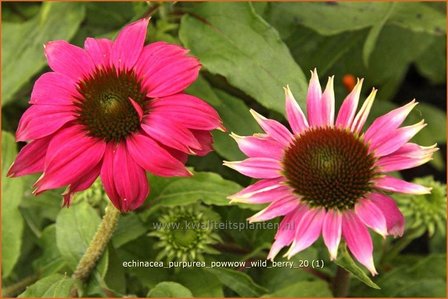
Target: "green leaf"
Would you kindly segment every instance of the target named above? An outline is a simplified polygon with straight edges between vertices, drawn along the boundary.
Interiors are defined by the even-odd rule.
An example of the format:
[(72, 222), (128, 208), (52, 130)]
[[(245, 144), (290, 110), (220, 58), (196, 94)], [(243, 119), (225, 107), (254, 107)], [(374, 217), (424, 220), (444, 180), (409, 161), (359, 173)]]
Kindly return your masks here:
[(19, 295), (19, 298), (66, 298), (70, 297), (70, 292), (74, 282), (72, 279), (61, 274), (53, 274), (41, 279), (32, 285), (27, 288), (26, 291)]
[(52, 40), (68, 40), (73, 37), (84, 18), (84, 4), (80, 3), (65, 3), (47, 2), (42, 4), (41, 10), (39, 14), (30, 20), (24, 23), (13, 23), (3, 22), (2, 29), (2, 43), (7, 46), (2, 48), (2, 106), (13, 100), (14, 94), (38, 72), (46, 65), (43, 48), (43, 44)]
[[(368, 78), (373, 78), (378, 82), (387, 82), (388, 78), (392, 78), (404, 70), (420, 55), (421, 55), (433, 41), (435, 37), (422, 33), (417, 33), (395, 26), (386, 25), (381, 31), (376, 44), (375, 49), (370, 56), (370, 61), (375, 62), (369, 65), (367, 74)], [(406, 52), (402, 50), (406, 48)]]
[(17, 149), (14, 136), (12, 134), (2, 131), (2, 206), (2, 273), (3, 277), (8, 277), (11, 273), (20, 256), (22, 241), (22, 237), (24, 229), (24, 222), (21, 214), (19, 210), (19, 206), (23, 195), (23, 178), (7, 178), (6, 176), (8, 169), (16, 157)]
[(391, 2), (393, 3), (389, 3), (389, 6), (383, 17), (371, 28), (364, 44), (363, 51), (363, 61), (366, 66), (369, 64), (369, 58), (374, 49), (380, 33), (389, 18), (393, 12), (395, 7), (395, 3)]
[(314, 247), (310, 247), (305, 250), (300, 252), (289, 260), (281, 256), (281, 254), (278, 255), (275, 260), (277, 262), (294, 262), (293, 267), (269, 267), (266, 269), (264, 269), (259, 280), (262, 285), (269, 289), (270, 294), (275, 293), (279, 290), (285, 289), (293, 285), (299, 281), (307, 281), (315, 279), (315, 276), (301, 269), (293, 268), (300, 266), (302, 261), (310, 261), (318, 259), (318, 250)]
[(43, 251), (43, 254), (37, 259), (33, 262), (33, 266), (37, 272), (44, 276), (56, 273), (65, 267), (66, 265), (65, 261), (62, 257), (57, 247), (56, 238), (56, 225), (53, 224), (46, 227), (43, 231), (40, 239), (39, 244)]
[(58, 248), (61, 254), (71, 269), (75, 269), (80, 259), (84, 253), (93, 237), (100, 223), (100, 218), (95, 210), (85, 202), (81, 202), (78, 204), (74, 204), (68, 209), (62, 209), (56, 220), (56, 239)]
[(414, 124), (418, 122), (423, 118), (428, 125), (420, 132), (413, 138), (413, 141), (426, 146), (434, 144), (435, 142), (440, 143), (446, 143), (446, 117), (445, 112), (429, 104), (423, 103), (419, 103), (410, 114), (407, 119), (405, 123), (406, 125)]
[(417, 2), (413, 3), (409, 2), (402, 2), (400, 3), (396, 3), (396, 7), (390, 19), (390, 23), (415, 32), (422, 32), (435, 35), (444, 35), (446, 32), (446, 14), (432, 8), (425, 3), (421, 3)]
[(296, 64), (289, 51), (276, 31), (259, 16), (255, 12), (250, 3), (203, 3), (199, 5), (195, 5), (191, 15), (185, 15), (182, 19), (179, 34), (180, 39), (185, 46), (190, 49), (192, 53), (198, 57), (206, 70), (212, 73), (224, 76), (230, 84), (240, 89), (266, 107), (281, 113), (284, 111), (284, 96), (283, 87), (289, 84), (292, 91), (301, 104), (303, 104), (307, 87), (306, 79), (300, 67)]
[[(286, 3), (272, 3), (271, 7), (267, 15), (267, 20), (276, 27), (284, 38), (289, 37), (296, 25), (303, 25), (323, 35), (332, 35), (367, 28), (381, 23), (388, 10), (390, 3), (384, 2), (313, 2), (315, 3), (305, 2), (300, 3), (292, 2)], [(445, 31), (445, 15), (423, 3), (415, 3), (403, 2), (397, 4), (397, 8), (390, 17), (386, 24), (396, 25), (405, 29), (417, 32), (423, 32), (435, 35), (442, 35)]]
[(303, 2), (299, 3), (295, 2), (286, 2), (282, 3), (272, 3), (267, 20), (283, 33), (282, 36), (287, 37), (297, 25), (303, 25), (314, 30), (323, 35), (333, 35), (348, 31), (353, 31), (369, 27), (379, 22), (382, 18), (388, 9), (389, 3), (360, 2), (356, 3), (352, 2)]
[(245, 157), (239, 149), (235, 141), (229, 136), (229, 132), (234, 132), (240, 135), (250, 135), (260, 130), (258, 125), (253, 118), (249, 111), (249, 108), (243, 101), (224, 92), (219, 90), (213, 89), (203, 77), (199, 77), (197, 81), (187, 89), (187, 92), (199, 97), (205, 100), (217, 110), (223, 121), (224, 126), (227, 128), (228, 132), (227, 132), (216, 131), (213, 133), (214, 141), (214, 149), (223, 157), (228, 160), (241, 160)]
[(321, 76), (327, 73), (337, 61), (341, 59), (352, 47), (357, 46), (361, 40), (365, 37), (365, 30), (361, 30), (341, 33), (336, 35), (326, 36), (321, 35), (314, 31), (306, 27), (300, 25), (295, 27), (293, 31), (286, 41), (287, 44), (294, 58), (303, 69), (313, 69), (315, 66)]
[(332, 294), (327, 283), (323, 281), (300, 281), (279, 290), (271, 294), (262, 297), (270, 297), (279, 298), (283, 297), (290, 298), (306, 297), (319, 298), (324, 297), (322, 298), (327, 298), (332, 297)]
[(115, 248), (118, 248), (127, 243), (141, 236), (147, 232), (147, 228), (142, 222), (136, 214), (130, 213), (121, 216), (118, 223), (117, 227), (114, 233), (112, 238), (112, 242)]
[(227, 180), (212, 172), (197, 172), (192, 177), (182, 178), (157, 178), (152, 185), (154, 190), (157, 190), (150, 196), (153, 211), (157, 207), (162, 207), (184, 205), (195, 203), (201, 201), (206, 204), (210, 205), (227, 206), (229, 203), (228, 196), (237, 192), (241, 189), (241, 186), (231, 181)]
[(165, 281), (158, 284), (152, 289), (148, 292), (147, 297), (152, 298), (189, 298), (193, 297), (193, 296), (190, 290), (182, 285), (178, 283)]
[(379, 277), (378, 284), (381, 285), (381, 295), (393, 297), (445, 297), (446, 279), (446, 254), (435, 254), (422, 258), (420, 257), (416, 263), (411, 264), (407, 263), (392, 270)]
[(420, 73), (424, 76), (430, 79), (433, 83), (440, 84), (444, 83), (446, 80), (446, 36), (442, 36), (444, 37), (439, 37), (417, 58), (416, 63), (417, 68)]
[(242, 297), (259, 297), (268, 291), (254, 282), (250, 276), (242, 272), (230, 269), (222, 268), (207, 268), (206, 271), (211, 273), (215, 275), (221, 282), (221, 283), (235, 292)]
[(335, 261), (336, 264), (353, 274), (354, 276), (355, 277), (367, 285), (372, 288), (379, 289), (381, 288), (371, 280), (368, 276), (354, 261), (348, 252), (345, 245), (341, 245), (339, 251), (337, 259)]
[(123, 268), (123, 259), (117, 255), (117, 250), (110, 246), (108, 251), (109, 263), (108, 267), (107, 272), (104, 278), (104, 283), (107, 287), (107, 288), (115, 293), (120, 296), (124, 296), (126, 292), (127, 285), (127, 281), (125, 276), (126, 274)]
[(182, 269), (176, 276), (176, 281), (181, 284), (188, 288), (192, 293), (194, 297), (212, 297), (217, 298), (224, 297), (222, 286), (221, 282), (213, 275), (212, 275), (201, 268)]

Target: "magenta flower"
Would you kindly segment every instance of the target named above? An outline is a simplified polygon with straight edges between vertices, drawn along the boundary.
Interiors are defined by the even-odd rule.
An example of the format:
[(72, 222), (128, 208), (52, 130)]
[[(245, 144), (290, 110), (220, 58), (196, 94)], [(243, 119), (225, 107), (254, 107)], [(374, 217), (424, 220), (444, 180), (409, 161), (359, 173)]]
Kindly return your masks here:
[(285, 89), (286, 99), (286, 115), (293, 133), (275, 120), (267, 119), (253, 111), (253, 116), (266, 133), (244, 137), (233, 135), (239, 147), (249, 158), (238, 162), (224, 162), (230, 167), (247, 176), (262, 180), (229, 197), (232, 201), (255, 204), (270, 203), (268, 207), (251, 217), (249, 221), (264, 221), (284, 215), (268, 257), (272, 260), (283, 247), (291, 245), (285, 256), (289, 258), (313, 244), (321, 234), (332, 259), (336, 259), (339, 243), (343, 237), (354, 257), (375, 275), (372, 240), (367, 227), (382, 235), (402, 236), (404, 228), (404, 219), (395, 202), (386, 193), (393, 192), (418, 194), (429, 193), (431, 189), (387, 175), (390, 172), (415, 167), (428, 161), (436, 150), (436, 146), (424, 147), (408, 141), (426, 125), (422, 122), (411, 126), (399, 127), (417, 103), (413, 101), (376, 119), (366, 131), (362, 131), (376, 94), (375, 88), (356, 114), (362, 83), (361, 79), (344, 101), (335, 120), (333, 77), (329, 78), (326, 90), (322, 93), (316, 70), (310, 80), (307, 98), (308, 117), (305, 116), (288, 88)]
[(9, 176), (20, 176), (40, 172), (44, 172), (35, 185), (35, 194), (51, 189), (67, 186), (64, 196), (65, 205), (69, 204), (73, 194), (86, 189), (100, 176), (106, 192), (114, 205), (122, 211), (134, 210), (140, 206), (150, 193), (145, 170), (159, 176), (187, 176), (192, 174), (184, 167), (188, 154), (204, 155), (211, 150), (212, 137), (210, 131), (222, 127), (220, 118), (214, 109), (201, 100), (182, 92), (197, 78), (200, 67), (199, 60), (188, 55), (186, 49), (163, 42), (157, 42), (144, 46), (149, 19), (142, 19), (123, 28), (115, 40), (87, 38), (83, 49), (63, 41), (48, 42), (44, 47), (47, 60), (52, 72), (45, 73), (35, 82), (30, 101), (31, 106), (21, 118), (16, 135), (17, 141), (28, 141), (27, 145), (21, 150), (9, 171)]

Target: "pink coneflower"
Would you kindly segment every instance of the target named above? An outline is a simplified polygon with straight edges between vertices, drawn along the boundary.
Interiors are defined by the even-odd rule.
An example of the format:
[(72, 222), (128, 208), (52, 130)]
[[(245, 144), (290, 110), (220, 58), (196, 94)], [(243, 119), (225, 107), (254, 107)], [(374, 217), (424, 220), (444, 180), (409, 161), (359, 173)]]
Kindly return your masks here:
[(21, 150), (9, 171), (9, 176), (20, 176), (40, 172), (44, 172), (35, 185), (35, 194), (51, 189), (67, 186), (63, 201), (68, 205), (74, 193), (86, 189), (100, 176), (106, 192), (115, 206), (124, 212), (138, 208), (150, 193), (145, 170), (160, 176), (187, 176), (191, 173), (184, 167), (188, 154), (206, 155), (211, 149), (212, 138), (209, 131), (222, 127), (220, 118), (214, 109), (201, 100), (182, 92), (197, 78), (200, 67), (199, 60), (187, 55), (188, 51), (181, 47), (163, 42), (157, 42), (144, 46), (149, 19), (142, 19), (126, 26), (119, 33), (115, 40), (87, 38), (83, 49), (63, 41), (48, 42), (44, 47), (47, 60), (52, 72), (45, 73), (35, 82), (30, 101), (31, 106), (21, 118), (16, 135), (17, 141), (28, 141), (27, 145)]
[(426, 125), (422, 122), (411, 126), (399, 127), (417, 103), (413, 101), (376, 119), (366, 131), (362, 131), (376, 94), (375, 88), (356, 114), (362, 83), (361, 79), (344, 101), (335, 120), (333, 77), (329, 78), (326, 90), (322, 93), (316, 70), (311, 77), (307, 97), (307, 118), (303, 113), (287, 86), (286, 91), (286, 115), (293, 133), (276, 120), (267, 119), (253, 111), (253, 116), (266, 133), (244, 137), (233, 135), (239, 147), (249, 158), (238, 162), (225, 162), (226, 165), (245, 175), (262, 180), (229, 197), (232, 201), (256, 204), (270, 203), (268, 207), (251, 217), (248, 221), (264, 221), (284, 215), (268, 257), (272, 260), (283, 247), (291, 245), (285, 256), (289, 258), (313, 244), (321, 234), (332, 259), (336, 258), (338, 247), (342, 236), (355, 258), (369, 269), (372, 275), (376, 274), (372, 255), (373, 245), (367, 226), (382, 235), (402, 236), (404, 228), (404, 219), (396, 204), (386, 193), (393, 192), (420, 194), (431, 192), (428, 188), (387, 175), (387, 173), (418, 166), (428, 161), (436, 150), (435, 146), (423, 147), (408, 141)]

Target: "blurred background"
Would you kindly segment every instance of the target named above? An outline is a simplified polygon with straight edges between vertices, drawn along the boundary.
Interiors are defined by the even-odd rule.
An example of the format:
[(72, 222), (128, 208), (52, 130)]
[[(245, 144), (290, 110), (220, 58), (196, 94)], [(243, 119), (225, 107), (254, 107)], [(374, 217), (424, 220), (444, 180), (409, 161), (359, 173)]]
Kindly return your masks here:
[[(42, 285), (61, 283), (55, 294), (62, 296), (71, 286), (69, 279), (73, 262), (83, 251), (81, 244), (87, 243), (97, 224), (107, 201), (98, 183), (86, 194), (78, 197), (73, 207), (60, 210), (60, 192), (54, 191), (35, 198), (30, 193), (35, 177), (7, 180), (5, 173), (23, 144), (16, 144), (13, 137), (20, 117), (27, 108), (34, 80), (49, 69), (44, 58), (42, 45), (49, 40), (64, 39), (82, 47), (85, 37), (113, 37), (127, 23), (145, 17), (152, 17), (147, 36), (147, 43), (162, 40), (184, 46), (200, 59), (203, 66), (200, 79), (186, 91), (207, 101), (217, 109), (229, 131), (248, 136), (260, 130), (247, 111), (252, 108), (264, 115), (283, 121), (284, 101), (282, 87), (288, 84), (303, 108), (310, 71), (316, 67), (323, 86), (329, 76), (335, 75), (337, 108), (358, 78), (365, 78), (362, 95), (363, 101), (373, 87), (380, 89), (368, 121), (415, 98), (419, 103), (405, 123), (412, 124), (423, 118), (429, 125), (414, 138), (414, 142), (427, 146), (437, 143), (440, 149), (430, 163), (396, 174), (408, 180), (432, 186), (435, 192), (427, 196), (396, 196), (407, 218), (408, 230), (402, 239), (385, 241), (375, 235), (375, 260), (381, 274), (372, 279), (365, 275), (353, 276), (349, 296), (361, 297), (446, 297), (446, 6), (445, 2), (392, 2), (210, 3), (106, 2), (38, 3), (2, 2), (2, 258), (3, 295), (18, 296), (31, 284), (22, 297), (43, 297)], [(144, 207), (120, 219), (120, 226), (106, 255), (101, 261), (83, 296), (134, 296), (166, 297), (167, 293), (182, 296), (300, 297), (331, 296), (331, 277), (335, 271), (321, 242), (298, 255), (295, 259), (324, 259), (327, 265), (321, 270), (305, 267), (301, 269), (228, 269), (212, 273), (202, 269), (186, 269), (122, 268), (122, 261), (130, 259), (153, 260), (171, 255), (155, 246), (162, 236), (152, 232), (152, 223), (174, 220), (168, 210), (190, 205), (177, 214), (194, 214), (198, 211), (217, 221), (244, 222), (257, 208), (240, 205), (227, 206), (226, 196), (249, 184), (250, 180), (222, 166), (222, 160), (240, 160), (243, 156), (227, 133), (217, 132), (215, 136), (215, 151), (203, 158), (191, 157), (188, 163), (199, 175), (191, 180), (150, 178), (152, 192)], [(229, 230), (196, 233), (210, 235), (209, 252), (199, 252), (206, 261), (265, 259), (275, 230)], [(190, 221), (202, 221), (187, 215)], [(371, 281), (382, 288), (372, 288)]]

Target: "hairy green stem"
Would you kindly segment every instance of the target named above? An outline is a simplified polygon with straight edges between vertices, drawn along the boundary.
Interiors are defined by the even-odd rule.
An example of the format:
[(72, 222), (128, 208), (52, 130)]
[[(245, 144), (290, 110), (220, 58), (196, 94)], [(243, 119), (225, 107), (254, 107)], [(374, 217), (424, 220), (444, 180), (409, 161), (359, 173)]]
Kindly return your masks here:
[(89, 276), (91, 272), (94, 268), (97, 262), (102, 255), (110, 240), (115, 229), (117, 225), (120, 214), (120, 211), (110, 204), (105, 208), (105, 214), (93, 238), (83, 256), (79, 262), (76, 269), (73, 274), (72, 278), (82, 282), (86, 280)]
[(344, 269), (342, 267), (338, 266), (336, 272), (336, 274), (333, 281), (333, 292), (335, 297), (339, 297), (339, 298), (343, 297), (347, 297), (349, 289), (350, 283), (350, 273)]

